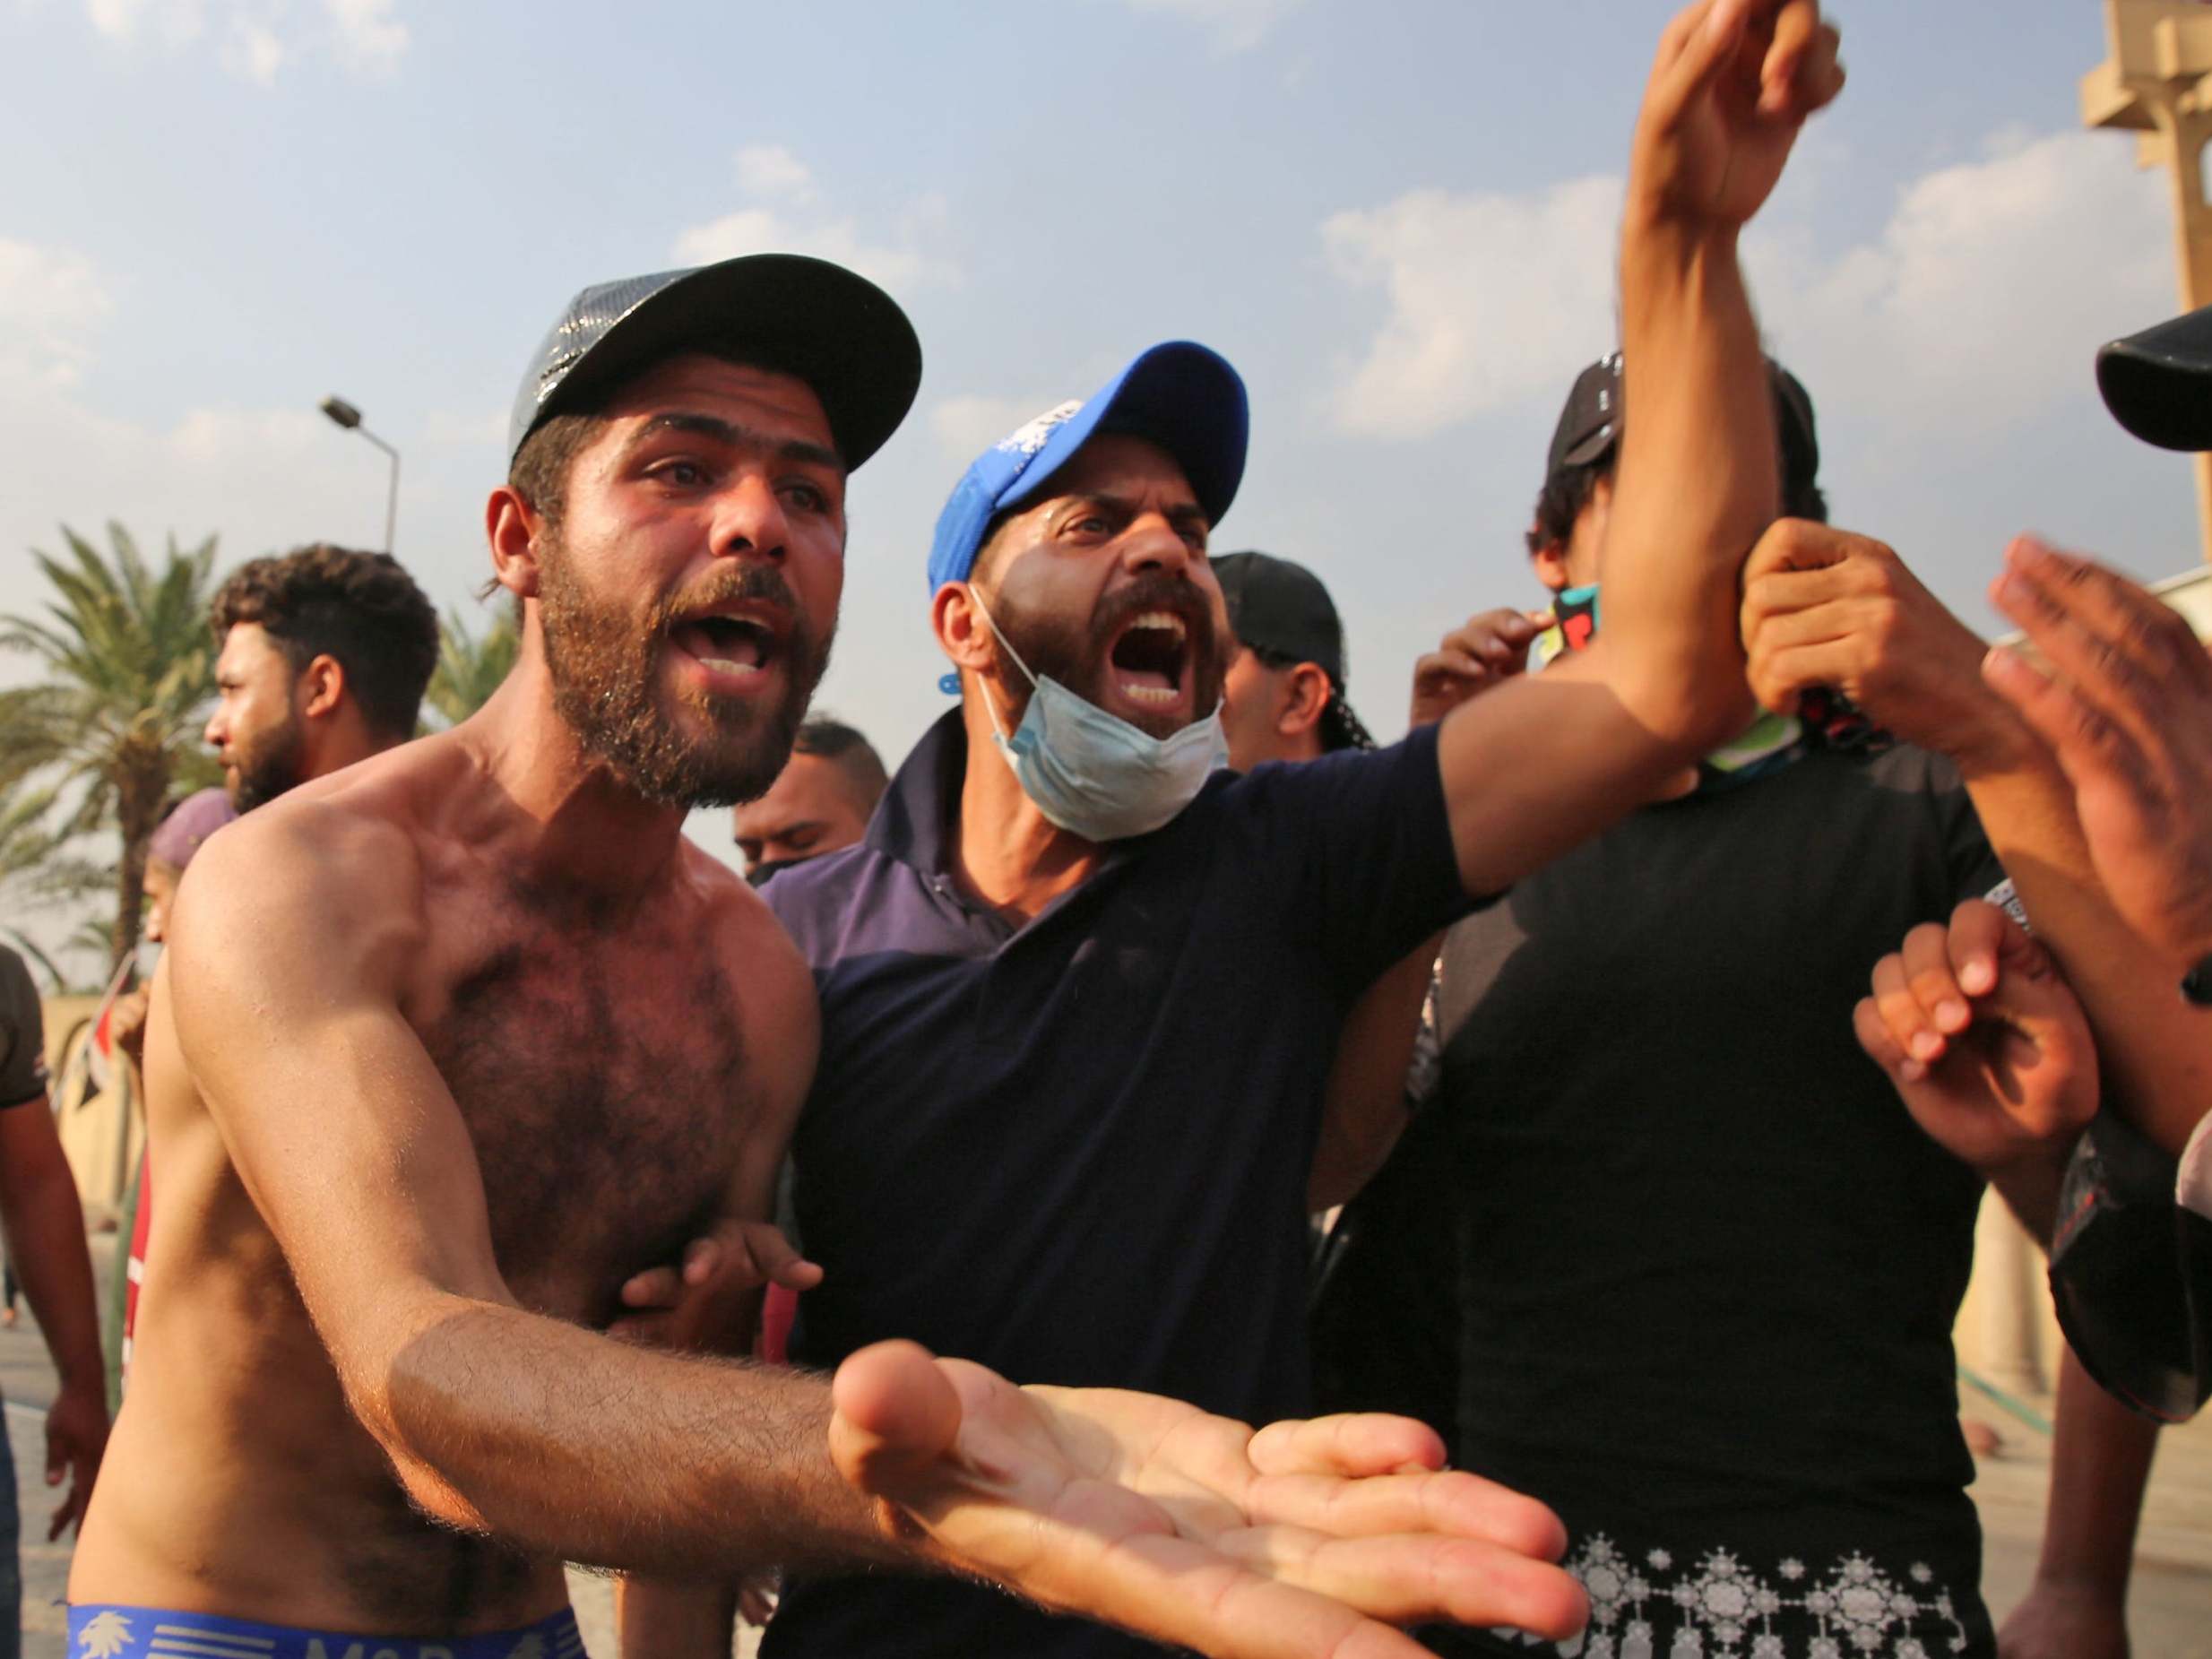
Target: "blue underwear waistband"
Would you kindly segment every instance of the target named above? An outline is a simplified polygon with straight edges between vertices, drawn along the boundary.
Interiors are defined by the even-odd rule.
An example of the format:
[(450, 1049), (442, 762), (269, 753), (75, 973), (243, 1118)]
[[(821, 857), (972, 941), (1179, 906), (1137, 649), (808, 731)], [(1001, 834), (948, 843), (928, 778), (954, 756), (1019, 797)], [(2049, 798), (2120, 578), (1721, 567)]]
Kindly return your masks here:
[(183, 1613), (132, 1606), (94, 1604), (71, 1607), (68, 1613), (69, 1659), (586, 1659), (583, 1643), (570, 1608), (525, 1628), (499, 1633), (441, 1637), (368, 1636), (324, 1632), (196, 1613)]

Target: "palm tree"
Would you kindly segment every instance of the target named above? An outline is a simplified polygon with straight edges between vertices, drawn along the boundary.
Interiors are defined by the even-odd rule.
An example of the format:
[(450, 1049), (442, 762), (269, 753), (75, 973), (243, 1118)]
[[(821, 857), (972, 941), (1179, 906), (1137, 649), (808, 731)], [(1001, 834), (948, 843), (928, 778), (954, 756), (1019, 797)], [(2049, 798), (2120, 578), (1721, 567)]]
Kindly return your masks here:
[(61, 841), (112, 827), (121, 836), (122, 858), (115, 877), (117, 906), (109, 940), (111, 969), (135, 946), (140, 931), (141, 886), (148, 843), (172, 788), (212, 781), (214, 766), (198, 743), (203, 710), (212, 692), (214, 648), (207, 617), (216, 538), (186, 553), (170, 537), (162, 567), (150, 568), (126, 530), (110, 524), (111, 559), (65, 526), (69, 559), (33, 554), (55, 592), (42, 618), (0, 615), (0, 644), (39, 658), (50, 678), (41, 684), (0, 692), (0, 747), (13, 777), (40, 776), (64, 803)]
[(427, 704), (448, 726), (456, 725), (476, 712), (499, 687), (514, 666), (519, 649), (519, 636), (512, 607), (499, 610), (480, 637), (472, 634), (465, 618), (454, 610), (441, 620), (439, 658), (425, 696)]

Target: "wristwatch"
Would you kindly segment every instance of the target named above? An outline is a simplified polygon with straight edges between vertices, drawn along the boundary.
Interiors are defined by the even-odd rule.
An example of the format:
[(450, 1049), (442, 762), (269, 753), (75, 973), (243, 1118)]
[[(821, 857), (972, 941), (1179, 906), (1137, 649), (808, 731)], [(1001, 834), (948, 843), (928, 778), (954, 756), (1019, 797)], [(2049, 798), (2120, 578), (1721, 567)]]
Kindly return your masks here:
[(2182, 995), (2189, 1003), (2200, 1007), (2212, 1007), (2212, 955), (2208, 955), (2198, 962), (2181, 981)]

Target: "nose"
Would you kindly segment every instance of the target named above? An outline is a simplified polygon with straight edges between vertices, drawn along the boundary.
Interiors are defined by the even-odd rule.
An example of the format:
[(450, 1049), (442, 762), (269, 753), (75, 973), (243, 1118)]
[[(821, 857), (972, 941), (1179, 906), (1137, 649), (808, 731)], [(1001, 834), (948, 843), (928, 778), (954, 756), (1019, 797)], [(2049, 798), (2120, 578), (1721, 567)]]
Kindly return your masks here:
[(227, 739), (227, 727), (223, 710), (220, 706), (207, 720), (203, 735), (203, 740), (208, 746), (220, 751)]
[(1191, 550), (1180, 532), (1162, 514), (1146, 513), (1132, 523), (1124, 539), (1123, 557), (1124, 567), (1132, 574), (1157, 572), (1172, 575), (1185, 574), (1191, 562)]
[(757, 557), (780, 565), (785, 558), (790, 537), (789, 524), (780, 498), (771, 481), (761, 474), (747, 472), (734, 481), (717, 501), (712, 545), (718, 557)]

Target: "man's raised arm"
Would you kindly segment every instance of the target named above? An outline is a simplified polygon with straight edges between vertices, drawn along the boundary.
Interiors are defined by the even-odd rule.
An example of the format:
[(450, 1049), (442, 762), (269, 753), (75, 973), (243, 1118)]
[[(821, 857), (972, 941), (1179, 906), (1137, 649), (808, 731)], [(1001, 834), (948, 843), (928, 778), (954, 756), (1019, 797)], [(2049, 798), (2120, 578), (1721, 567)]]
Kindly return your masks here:
[(1465, 705), (1444, 724), (1440, 757), (1463, 878), (1471, 892), (1493, 892), (1620, 817), (1666, 778), (1751, 716), (1736, 624), (1738, 570), (1776, 508), (1776, 441), (1768, 376), (1738, 260), (1737, 237), (1776, 185), (1803, 121), (1841, 89), (1836, 31), (1821, 22), (1816, 0), (1701, 0), (1677, 15), (1662, 40), (1637, 125), (1621, 238), (1622, 445), (1603, 557), (1605, 631), (1591, 650), (1535, 678), (1511, 682)]

